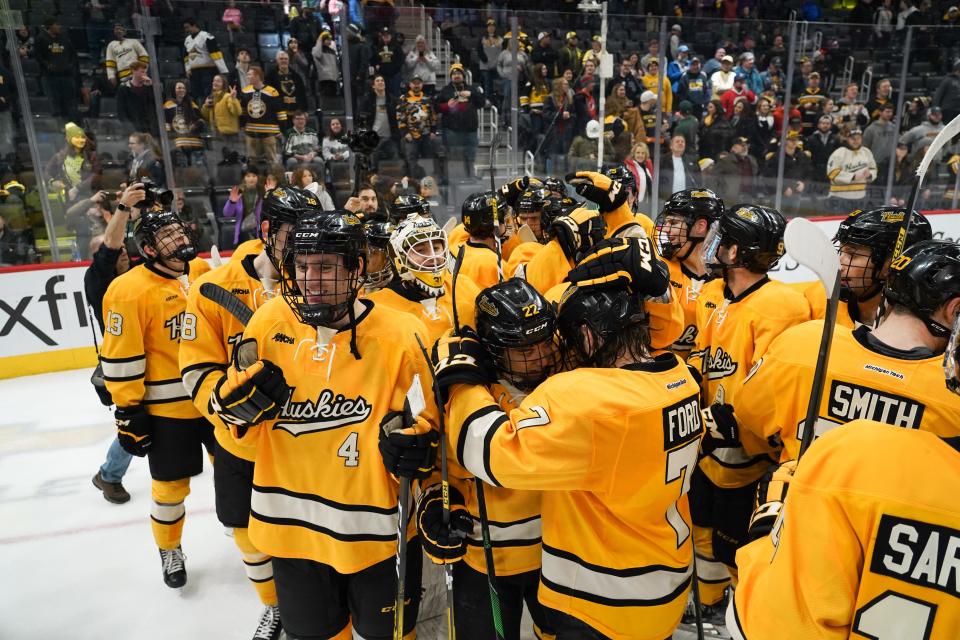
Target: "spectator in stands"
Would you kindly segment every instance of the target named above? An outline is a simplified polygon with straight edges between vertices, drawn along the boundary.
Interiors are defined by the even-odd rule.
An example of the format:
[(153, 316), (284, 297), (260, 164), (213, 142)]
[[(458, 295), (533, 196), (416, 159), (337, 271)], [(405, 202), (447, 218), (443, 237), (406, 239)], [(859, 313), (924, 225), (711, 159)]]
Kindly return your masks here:
[(304, 165), (309, 166), (318, 177), (323, 175), (323, 163), (321, 149), (321, 140), (316, 130), (307, 126), (308, 121), (307, 114), (302, 111), (295, 111), (292, 116), (292, 127), (285, 132), (284, 156), (286, 169), (294, 169)]
[(164, 102), (165, 128), (168, 134), (172, 134), (172, 140), (174, 147), (174, 160), (177, 167), (204, 166), (204, 143), (200, 136), (204, 132), (205, 126), (199, 107), (189, 95), (186, 82), (179, 81), (174, 84), (173, 91), (174, 97)]
[[(892, 158), (894, 165), (893, 186), (890, 199), (886, 204), (894, 206), (904, 206), (915, 178), (915, 172), (920, 159), (910, 156), (907, 144), (898, 142), (895, 152)], [(882, 184), (877, 185), (878, 190), (884, 191), (890, 167), (891, 158), (888, 158), (886, 163), (878, 168), (878, 175)]]
[(824, 101), (828, 99), (827, 95), (820, 85), (820, 74), (817, 72), (811, 72), (807, 78), (807, 85), (797, 99), (798, 106), (799, 110), (800, 108), (804, 134), (808, 134), (813, 131), (820, 115), (824, 113)]
[(709, 79), (716, 72), (722, 68), (722, 59), (727, 55), (725, 47), (720, 47), (715, 50), (714, 56), (703, 65), (703, 72)]
[(686, 142), (686, 147), (689, 153), (696, 155), (698, 148), (698, 134), (700, 123), (698, 119), (692, 115), (692, 104), (688, 101), (684, 100), (679, 103), (679, 112), (680, 116), (673, 126), (673, 135), (680, 135), (684, 137)]
[(545, 66), (545, 77), (549, 80), (558, 74), (557, 65), (558, 55), (557, 51), (553, 48), (551, 35), (547, 31), (543, 31), (538, 34), (537, 44), (531, 56), (533, 64), (541, 64)]
[(357, 195), (351, 196), (345, 204), (344, 209), (356, 213), (360, 212), (366, 216), (371, 216), (377, 213), (380, 209), (380, 200), (376, 190), (370, 183), (365, 183), (358, 186), (356, 192)]
[(593, 62), (596, 68), (599, 68), (600, 64), (603, 45), (599, 35), (592, 35), (590, 44), (591, 48), (584, 53), (582, 60), (584, 65), (589, 61)]
[(241, 90), (249, 84), (248, 73), (251, 66), (251, 54), (249, 50), (244, 47), (237, 48), (235, 67), (234, 71), (229, 74), (229, 84)]
[(680, 77), (677, 84), (676, 98), (680, 101), (687, 101), (691, 103), (692, 114), (698, 119), (702, 118), (705, 109), (711, 98), (712, 91), (709, 79), (701, 68), (701, 62), (699, 56), (694, 56), (691, 60), (688, 68)]
[(652, 195), (652, 188), (654, 171), (649, 149), (645, 142), (639, 141), (634, 144), (629, 158), (624, 161), (624, 165), (633, 173), (636, 185), (636, 197), (638, 211), (650, 213), (650, 199)]
[(670, 194), (680, 191), (701, 186), (701, 175), (699, 166), (695, 158), (685, 155), (686, 149), (686, 141), (682, 135), (674, 135), (670, 140), (669, 155), (660, 161), (659, 194)]
[(721, 153), (726, 151), (729, 147), (730, 141), (733, 137), (733, 128), (724, 115), (723, 106), (719, 100), (712, 100), (707, 104), (705, 114), (703, 118), (699, 132), (699, 150), (701, 158), (711, 158), (716, 161)]
[(299, 13), (291, 19), (288, 26), (288, 30), (292, 39), (296, 40), (300, 43), (315, 43), (320, 35), (320, 23), (317, 19), (312, 6), (304, 2)]
[(753, 137), (750, 138), (750, 145), (758, 157), (763, 157), (766, 153), (771, 141), (776, 137), (774, 120), (772, 112), (773, 108), (772, 98), (768, 97), (762, 97), (758, 99), (755, 117), (755, 131)]
[(894, 151), (897, 138), (898, 138), (894, 121), (894, 106), (888, 103), (882, 106), (879, 111), (879, 118), (870, 123), (866, 128), (863, 135), (863, 144), (872, 151), (875, 160), (878, 166), (887, 163)]
[(112, 212), (106, 191), (99, 191), (88, 198), (80, 198), (66, 210), (65, 215), (66, 230), (76, 235), (75, 243), (81, 260), (90, 260), (92, 253), (90, 245), (93, 237), (104, 233)]
[(290, 38), (287, 44), (286, 52), (289, 58), (291, 68), (300, 78), (306, 87), (312, 87), (312, 68), (311, 59), (301, 50), (300, 41), (295, 38)]
[(371, 90), (367, 92), (359, 102), (359, 117), (366, 125), (380, 136), (379, 144), (373, 154), (374, 167), (378, 167), (381, 160), (389, 160), (397, 158), (399, 154), (398, 146), (399, 134), (396, 116), (397, 110), (395, 97), (388, 91), (386, 79), (381, 75), (376, 75)]
[(892, 8), (893, 4), (893, 0), (883, 0), (881, 4), (874, 12), (872, 21), (873, 25), (873, 46), (878, 49), (883, 50), (889, 46), (893, 31), (893, 20), (894, 18)]
[(690, 65), (689, 47), (686, 45), (680, 45), (676, 59), (670, 61), (667, 66), (667, 75), (671, 83), (671, 89), (675, 95), (679, 88), (679, 81), (682, 75), (686, 72)]
[(128, 146), (130, 153), (130, 158), (127, 170), (127, 184), (135, 184), (141, 182), (143, 178), (148, 178), (161, 187), (166, 185), (165, 171), (160, 156), (159, 149), (152, 135), (145, 132), (133, 132), (128, 137)]
[(463, 158), (465, 175), (469, 177), (474, 177), (474, 163), (478, 141), (479, 109), (483, 107), (485, 100), (482, 89), (476, 85), (467, 84), (463, 66), (456, 62), (450, 67), (449, 74), (450, 82), (439, 93), (436, 100), (437, 108), (441, 118), (441, 128), (449, 159), (458, 156)]
[[(544, 101), (544, 121), (548, 127), (552, 125), (552, 129), (545, 132), (546, 138), (543, 150), (547, 161), (546, 172), (551, 175), (558, 170), (556, 165), (564, 158), (572, 142), (575, 126), (575, 112), (572, 100), (568, 94), (569, 85), (565, 77), (559, 77), (553, 79), (551, 92)], [(563, 162), (565, 171), (567, 163)]]
[[(800, 148), (801, 134), (797, 131), (788, 131), (784, 148), (784, 159), (783, 180), (781, 185), (782, 205), (782, 211), (788, 215), (795, 215), (799, 212), (803, 200), (806, 196), (806, 182), (812, 174), (812, 164), (810, 152)], [(761, 173), (765, 180), (764, 192), (771, 193), (775, 192), (779, 165), (779, 143), (767, 152)]]
[(159, 133), (156, 121), (156, 115), (155, 102), (152, 81), (147, 74), (147, 65), (143, 61), (137, 60), (130, 64), (130, 75), (127, 82), (121, 85), (117, 90), (117, 107), (119, 120), (128, 123), (132, 130), (155, 133)]
[(363, 88), (368, 85), (369, 77), (369, 68), (372, 63), (372, 47), (368, 46), (362, 35), (359, 27), (352, 22), (346, 27), (348, 54), (349, 58), (351, 86), (355, 89), (351, 94), (355, 109)]
[(0, 215), (0, 266), (11, 266), (29, 263), (34, 261), (35, 252), (24, 234), (18, 232), (8, 226), (2, 215)]
[(794, 74), (793, 85), (793, 94), (796, 96), (802, 93), (808, 85), (808, 78), (810, 74), (814, 72), (814, 68), (813, 61), (804, 55), (800, 60), (800, 74)]
[(83, 0), (80, 7), (84, 13), (88, 50), (92, 58), (99, 60), (104, 42), (109, 36), (108, 20), (114, 8), (109, 5), (113, 4), (106, 0)]
[(318, 38), (312, 52), (319, 88), (319, 95), (326, 97), (332, 97), (338, 95), (338, 82), (340, 75), (340, 62), (332, 35), (329, 31), (323, 31)]
[(827, 164), (827, 177), (830, 181), (830, 197), (836, 213), (847, 212), (857, 208), (863, 208), (867, 188), (877, 177), (877, 166), (872, 153), (868, 148), (862, 146), (862, 131), (858, 129), (851, 129), (846, 139), (845, 145), (837, 148), (831, 155)]
[(269, 165), (275, 164), (277, 160), (277, 140), (280, 135), (280, 126), (286, 124), (287, 116), (278, 92), (275, 88), (265, 84), (261, 67), (253, 66), (246, 72), (251, 83), (242, 89), (239, 96), (245, 137), (245, 145), (248, 164), (262, 161)]
[(755, 182), (758, 171), (757, 161), (749, 153), (749, 141), (744, 138), (733, 138), (730, 143), (730, 149), (719, 154), (715, 166), (711, 172), (713, 184), (713, 189), (725, 202), (733, 203), (748, 199), (755, 194)]
[(289, 55), (286, 51), (280, 50), (275, 55), (276, 66), (267, 74), (265, 81), (267, 85), (276, 89), (279, 94), (282, 106), (288, 114), (298, 110), (305, 111), (309, 109), (306, 96), (306, 87), (303, 79), (291, 68)]
[[(439, 159), (443, 157), (443, 147), (437, 143), (439, 139), (438, 128), (438, 118), (431, 99), (425, 93), (423, 83), (418, 75), (414, 75), (410, 80), (408, 92), (398, 102), (396, 119), (399, 133), (402, 137), (403, 156), (406, 162), (406, 174), (418, 179), (424, 175), (424, 171), (419, 164), (420, 159), (428, 159), (438, 155)], [(440, 172), (444, 169), (441, 162)]]
[(747, 89), (758, 95), (763, 92), (765, 88), (762, 76), (756, 67), (755, 57), (752, 52), (748, 51), (740, 55), (740, 65), (735, 70), (735, 74), (744, 76)]
[(944, 128), (943, 122), (943, 114), (941, 108), (937, 107), (930, 107), (927, 111), (927, 116), (926, 121), (921, 123), (916, 126), (911, 128), (901, 135), (899, 141), (908, 144), (910, 155), (917, 155), (929, 145), (940, 131)]
[(570, 31), (566, 33), (566, 44), (558, 53), (557, 65), (558, 71), (562, 72), (568, 69), (572, 72), (574, 77), (578, 77), (581, 75), (583, 62), (583, 53), (579, 46), (578, 36), (575, 31)]
[(55, 194), (63, 198), (69, 203), (98, 190), (101, 176), (101, 168), (94, 144), (86, 135), (83, 129), (73, 122), (68, 122), (65, 127), (65, 147), (52, 156), (45, 167), (45, 174)]
[(568, 171), (595, 170), (597, 165), (596, 160), (598, 148), (596, 140), (587, 138), (585, 134), (578, 134), (573, 139), (567, 154), (568, 167)]
[[(835, 113), (835, 120), (839, 125), (846, 124), (852, 127), (864, 128), (869, 124), (870, 119), (865, 106), (861, 103), (854, 103), (852, 104), (845, 104), (839, 107)], [(826, 113), (826, 105), (824, 110)]]
[(113, 30), (114, 39), (107, 45), (105, 63), (108, 78), (111, 84), (115, 87), (120, 83), (128, 85), (132, 77), (132, 66), (134, 62), (139, 61), (145, 64), (149, 64), (149, 55), (139, 40), (126, 37), (126, 28), (121, 24), (116, 24)]
[(886, 104), (897, 105), (895, 100), (890, 80), (886, 78), (882, 78), (875, 84), (875, 94), (866, 104), (869, 117), (873, 120), (878, 118), (880, 108)]
[[(735, 137), (745, 137), (751, 142), (757, 138), (757, 123), (754, 115), (752, 106), (748, 103), (745, 97), (740, 97), (735, 100), (734, 105), (734, 111), (733, 115), (730, 119), (730, 123), (733, 129), (733, 133)], [(755, 148), (751, 145), (751, 153), (759, 162), (763, 157), (763, 150), (765, 146), (759, 148)]]
[(217, 40), (210, 34), (200, 29), (195, 19), (188, 18), (183, 21), (183, 26), (186, 36), (184, 42), (184, 61), (186, 73), (190, 83), (190, 95), (199, 102), (203, 102), (211, 89), (212, 78), (216, 73), (227, 74), (228, 70)]
[(107, 81), (106, 70), (101, 66), (95, 68), (90, 76), (81, 76), (80, 87), (81, 103), (87, 106), (86, 118), (99, 118), (101, 101), (102, 97), (106, 96), (115, 97), (116, 91), (114, 87)]
[(322, 153), (324, 161), (328, 163), (333, 162), (348, 162), (351, 151), (343, 140), (344, 133), (342, 120), (338, 117), (334, 117), (329, 120), (327, 130), (322, 143)]
[(205, 253), (210, 251), (214, 243), (206, 226), (202, 221), (206, 216), (204, 211), (195, 211), (191, 204), (186, 201), (183, 189), (174, 189), (174, 209), (178, 214), (193, 245), (199, 253)]
[(47, 17), (43, 23), (43, 28), (36, 37), (35, 54), (41, 68), (41, 83), (44, 94), (49, 98), (53, 117), (62, 119), (75, 120), (77, 115), (78, 89), (77, 80), (80, 76), (77, 56), (70, 38), (61, 33), (61, 26), (55, 17)]
[(611, 94), (616, 86), (622, 84), (625, 88), (627, 97), (632, 103), (637, 104), (640, 96), (644, 90), (644, 86), (634, 74), (629, 62), (625, 60), (620, 63), (619, 72), (611, 81), (607, 83), (607, 95)]
[(291, 179), (291, 185), (307, 190), (316, 195), (324, 211), (334, 210), (335, 206), (332, 197), (327, 191), (322, 181), (322, 175), (314, 172), (311, 167), (302, 166), (293, 171)]
[(503, 46), (503, 39), (497, 33), (496, 21), (489, 18), (486, 22), (485, 33), (478, 43), (476, 50), (481, 83), (487, 96), (491, 98), (499, 91), (499, 77), (497, 73), (497, 65), (499, 56)]
[(522, 94), (527, 83), (526, 72), (530, 59), (523, 46), (518, 46), (517, 54), (515, 59), (511, 47), (511, 37), (504, 37), (501, 50), (497, 60), (497, 74), (501, 80), (499, 88), (502, 98), (501, 107), (501, 116), (506, 120), (513, 99), (519, 99), (511, 95), (513, 78), (517, 76), (519, 90)]
[(822, 185), (826, 177), (828, 161), (832, 154), (840, 145), (840, 140), (833, 130), (832, 121), (829, 116), (822, 116), (818, 121), (816, 130), (812, 133), (807, 135), (804, 140), (804, 148), (811, 153), (812, 171), (813, 180)]
[(35, 41), (28, 26), (21, 26), (16, 31), (16, 36), (19, 55), (21, 59), (30, 58), (34, 57), (34, 51)]
[(419, 77), (421, 81), (423, 94), (428, 96), (433, 95), (436, 89), (436, 73), (440, 71), (440, 63), (435, 53), (427, 50), (426, 40), (422, 35), (418, 35), (414, 46), (407, 55), (405, 61), (405, 67), (408, 78)]
[(775, 95), (779, 95), (783, 94), (785, 81), (782, 71), (781, 57), (773, 57), (768, 64), (767, 70), (761, 73), (761, 78), (763, 82), (764, 91), (772, 91)]
[(901, 116), (900, 126), (901, 132), (905, 132), (926, 122), (928, 110), (932, 101), (931, 96), (916, 96), (905, 102), (905, 109)]
[(642, 73), (641, 69), (646, 69), (647, 64), (651, 59), (660, 60), (659, 52), (660, 44), (658, 36), (648, 39), (647, 48), (647, 52), (640, 58), (636, 52), (631, 53), (628, 57), (630, 61), (631, 67), (637, 74)]
[(524, 148), (532, 148), (536, 146), (536, 137), (542, 135), (545, 125), (543, 121), (543, 107), (545, 99), (551, 90), (546, 65), (541, 63), (534, 63), (531, 67), (529, 73), (529, 80), (524, 87), (519, 100), (521, 115), (520, 121), (521, 133), (526, 132), (531, 144)]
[(667, 113), (672, 112), (673, 104), (673, 95), (669, 78), (664, 76), (661, 84), (659, 74), (659, 62), (656, 58), (648, 60), (644, 75), (640, 79), (642, 85), (645, 90), (652, 91), (661, 96), (663, 111)]
[(371, 65), (374, 69), (375, 74), (382, 76), (386, 83), (387, 92), (392, 96), (399, 94), (402, 77), (402, 67), (404, 60), (404, 54), (400, 45), (394, 41), (393, 34), (388, 26), (383, 26), (377, 35), (377, 41), (371, 51)]
[(201, 114), (205, 121), (209, 132), (213, 135), (214, 158), (221, 158), (225, 149), (239, 149), (240, 116), (242, 112), (240, 103), (237, 97), (237, 86), (228, 86), (226, 77), (220, 73), (213, 77), (211, 93), (205, 100), (201, 110)]
[(233, 247), (244, 241), (258, 237), (260, 224), (262, 203), (265, 190), (265, 185), (261, 183), (260, 176), (255, 166), (249, 164), (244, 171), (241, 184), (232, 187), (222, 213), (224, 219), (235, 220), (233, 238)]
[[(585, 73), (578, 83), (574, 98), (575, 123), (574, 127), (577, 135), (582, 135), (588, 122), (597, 119), (599, 114), (599, 98), (595, 75)], [(589, 60), (584, 68), (589, 68), (593, 65)]]
[(732, 118), (734, 114), (734, 107), (736, 102), (744, 101), (748, 104), (754, 104), (757, 99), (757, 95), (746, 86), (746, 78), (743, 74), (737, 73), (735, 77), (734, 83), (732, 87), (721, 95), (720, 100), (724, 113), (727, 118)]
[(12, 77), (3, 64), (2, 60), (0, 60), (0, 140), (7, 141), (12, 144), (15, 138), (15, 133), (12, 114), (12, 104), (15, 97), (11, 87), (14, 86)]
[(221, 17), (221, 22), (226, 26), (229, 31), (237, 32), (242, 30), (243, 15), (241, 10), (237, 8), (235, 0), (228, 0), (227, 5)]
[(943, 117), (947, 122), (951, 122), (960, 112), (960, 57), (953, 62), (951, 73), (942, 79), (935, 92), (932, 101), (932, 106), (941, 109), (943, 113)]
[(721, 60), (721, 68), (717, 71), (713, 73), (710, 79), (713, 93), (711, 99), (718, 99), (727, 91), (733, 88), (736, 74), (733, 70), (733, 58), (729, 55), (724, 55)]

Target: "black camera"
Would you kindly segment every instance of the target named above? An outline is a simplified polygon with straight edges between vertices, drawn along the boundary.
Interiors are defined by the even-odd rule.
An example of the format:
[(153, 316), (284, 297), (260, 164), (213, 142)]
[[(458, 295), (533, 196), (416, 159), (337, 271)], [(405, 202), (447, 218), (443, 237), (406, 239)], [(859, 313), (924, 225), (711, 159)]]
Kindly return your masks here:
[(154, 208), (158, 204), (168, 210), (173, 201), (174, 197), (173, 191), (156, 185), (150, 178), (142, 178), (140, 181), (144, 188), (145, 196), (143, 200), (133, 206), (143, 211)]
[(351, 150), (358, 154), (370, 155), (376, 149), (380, 141), (380, 137), (378, 133), (370, 129), (361, 129), (352, 130), (346, 134), (345, 141)]

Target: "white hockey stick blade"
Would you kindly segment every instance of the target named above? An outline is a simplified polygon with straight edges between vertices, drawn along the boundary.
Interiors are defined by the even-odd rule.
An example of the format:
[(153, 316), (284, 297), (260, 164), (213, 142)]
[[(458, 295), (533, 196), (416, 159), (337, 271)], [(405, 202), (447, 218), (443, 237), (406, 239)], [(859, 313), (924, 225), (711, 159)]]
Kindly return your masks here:
[(960, 134), (960, 115), (958, 115), (940, 131), (927, 148), (921, 161), (916, 171), (916, 175), (922, 180), (928, 168), (939, 155), (944, 146), (955, 136)]
[(412, 415), (417, 416), (425, 409), (426, 405), (425, 398), (419, 374), (415, 374), (410, 387), (406, 393), (406, 398)]
[(785, 249), (788, 255), (802, 265), (813, 271), (824, 285), (828, 299), (832, 296), (840, 266), (838, 254), (832, 242), (818, 225), (805, 218), (795, 218), (787, 224), (784, 236)]
[(212, 245), (210, 250), (211, 258), (213, 262), (213, 267), (218, 267), (222, 265), (223, 261), (218, 248), (217, 245)]
[(532, 230), (528, 225), (525, 224), (520, 227), (517, 234), (521, 242), (539, 242), (536, 236)]
[(443, 225), (442, 229), (445, 234), (449, 235), (458, 224), (457, 220), (455, 216), (451, 216)]

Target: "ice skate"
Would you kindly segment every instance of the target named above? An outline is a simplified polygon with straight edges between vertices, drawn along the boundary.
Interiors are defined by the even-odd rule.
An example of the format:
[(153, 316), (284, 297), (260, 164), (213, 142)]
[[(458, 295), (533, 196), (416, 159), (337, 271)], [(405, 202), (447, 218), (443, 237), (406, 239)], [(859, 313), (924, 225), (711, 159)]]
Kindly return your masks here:
[(167, 586), (174, 589), (181, 589), (186, 585), (187, 577), (185, 566), (185, 557), (180, 546), (176, 548), (171, 550), (166, 550), (160, 549), (159, 551), (162, 562), (162, 568), (164, 581)]

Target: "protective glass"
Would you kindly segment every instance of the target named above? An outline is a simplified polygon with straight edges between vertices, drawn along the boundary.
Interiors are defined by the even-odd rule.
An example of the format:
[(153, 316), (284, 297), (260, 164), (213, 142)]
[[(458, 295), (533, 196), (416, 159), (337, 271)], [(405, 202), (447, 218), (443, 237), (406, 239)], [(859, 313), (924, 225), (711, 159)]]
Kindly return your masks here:
[(960, 371), (958, 371), (958, 364), (960, 364), (960, 353), (957, 352), (960, 347), (960, 314), (954, 321), (952, 329), (944, 355), (943, 364), (946, 386), (953, 393), (960, 394)]

